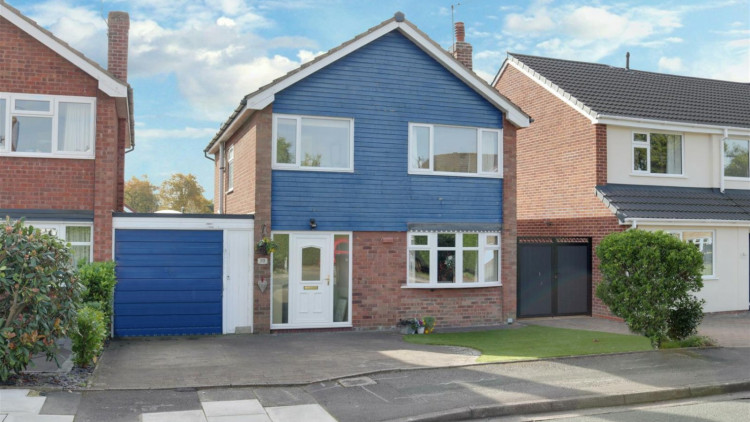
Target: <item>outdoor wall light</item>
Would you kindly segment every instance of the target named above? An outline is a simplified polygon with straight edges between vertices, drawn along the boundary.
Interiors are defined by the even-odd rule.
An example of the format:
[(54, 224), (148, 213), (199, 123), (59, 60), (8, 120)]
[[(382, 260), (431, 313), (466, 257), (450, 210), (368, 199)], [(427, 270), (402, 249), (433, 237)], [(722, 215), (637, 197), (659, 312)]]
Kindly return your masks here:
[(315, 219), (313, 218), (311, 218), (309, 222), (310, 228), (312, 230), (316, 229), (317, 228), (317, 224)]

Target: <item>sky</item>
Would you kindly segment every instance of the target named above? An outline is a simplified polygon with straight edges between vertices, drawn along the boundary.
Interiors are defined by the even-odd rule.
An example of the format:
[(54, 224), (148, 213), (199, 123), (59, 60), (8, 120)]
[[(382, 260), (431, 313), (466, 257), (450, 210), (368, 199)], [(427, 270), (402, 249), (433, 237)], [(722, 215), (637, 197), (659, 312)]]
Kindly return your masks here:
[(632, 69), (750, 83), (750, 0), (615, 1), (419, 0), (99, 0), (5, 0), (13, 6), (106, 68), (106, 15), (113, 10), (130, 12), (129, 80), (135, 95), (135, 150), (126, 156), (126, 177), (147, 175), (155, 185), (177, 172), (195, 174), (209, 199), (213, 196), (213, 163), (203, 157), (203, 149), (246, 94), (389, 18), (398, 10), (446, 50), (452, 43), (452, 19), (466, 23), (466, 41), (473, 45), (475, 73), (491, 82), (508, 52), (602, 63), (624, 68), (626, 51), (631, 53), (630, 65)]

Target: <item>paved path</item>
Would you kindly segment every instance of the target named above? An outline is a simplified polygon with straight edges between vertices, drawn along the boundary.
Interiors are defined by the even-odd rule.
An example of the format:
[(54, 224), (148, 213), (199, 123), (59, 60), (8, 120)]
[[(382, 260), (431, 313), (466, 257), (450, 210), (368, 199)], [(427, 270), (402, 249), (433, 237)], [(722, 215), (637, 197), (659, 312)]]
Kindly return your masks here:
[(480, 353), (471, 349), (456, 347), (438, 347), (404, 342), (399, 334), (384, 332), (340, 332), (336, 333), (309, 333), (274, 335), (244, 335), (114, 340), (105, 351), (93, 377), (92, 387), (96, 389), (124, 389), (280, 385), (303, 384), (386, 370), (463, 365), (474, 363)]
[(65, 415), (49, 414), (41, 414), (46, 401), (46, 397), (39, 396), (37, 392), (26, 389), (4, 389), (0, 391), (0, 422), (73, 422), (74, 416), (69, 414)]

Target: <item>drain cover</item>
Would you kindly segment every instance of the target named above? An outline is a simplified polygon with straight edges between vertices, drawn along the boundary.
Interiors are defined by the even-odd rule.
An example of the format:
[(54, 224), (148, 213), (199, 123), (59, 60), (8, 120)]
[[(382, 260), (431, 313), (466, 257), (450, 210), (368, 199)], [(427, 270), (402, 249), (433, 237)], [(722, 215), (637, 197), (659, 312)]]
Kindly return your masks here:
[(354, 387), (377, 384), (374, 380), (368, 377), (358, 377), (354, 378), (350, 378), (344, 379), (339, 380), (339, 383), (344, 387)]

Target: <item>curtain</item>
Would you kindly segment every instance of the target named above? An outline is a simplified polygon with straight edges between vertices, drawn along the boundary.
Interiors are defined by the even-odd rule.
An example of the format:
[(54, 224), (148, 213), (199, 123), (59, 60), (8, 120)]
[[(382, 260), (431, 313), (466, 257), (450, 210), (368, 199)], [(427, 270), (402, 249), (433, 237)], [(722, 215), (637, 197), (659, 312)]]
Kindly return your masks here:
[(667, 135), (667, 174), (682, 174), (682, 167), (681, 136), (675, 135)]
[(91, 146), (90, 135), (91, 137), (91, 105), (83, 103), (64, 103), (60, 102), (59, 107), (60, 119), (58, 133), (58, 150), (69, 152), (85, 152), (90, 150)]

